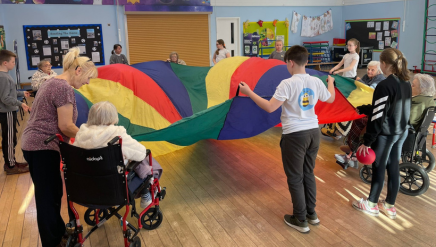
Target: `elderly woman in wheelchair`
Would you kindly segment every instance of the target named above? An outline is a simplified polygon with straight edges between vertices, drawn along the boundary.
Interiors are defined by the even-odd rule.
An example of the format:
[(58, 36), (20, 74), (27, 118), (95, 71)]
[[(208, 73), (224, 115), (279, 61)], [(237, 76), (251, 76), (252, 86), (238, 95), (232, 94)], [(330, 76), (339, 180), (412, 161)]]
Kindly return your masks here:
[[(159, 201), (165, 197), (166, 191), (159, 186), (159, 179), (162, 173), (162, 169), (156, 160), (152, 159), (151, 152), (138, 142), (128, 135), (124, 127), (115, 125), (118, 121), (118, 114), (114, 105), (108, 102), (100, 102), (93, 105), (90, 109), (87, 123), (82, 125), (77, 133), (73, 146), (60, 140), (59, 144), (64, 165), (64, 176), (70, 209), (75, 213), (75, 220), (71, 220), (66, 226), (71, 230), (66, 246), (81, 246), (89, 236), (93, 232), (112, 216), (119, 218), (123, 227), (125, 246), (141, 246), (141, 242), (137, 235), (142, 227), (148, 230), (156, 229), (161, 223), (163, 216), (159, 208)], [(72, 202), (88, 207), (84, 217), (87, 224), (94, 226), (85, 237), (82, 237), (82, 229), (77, 212)], [(138, 218), (138, 229), (128, 222), (129, 206), (133, 207), (130, 216)], [(144, 210), (138, 214), (136, 210), (135, 199), (141, 197), (141, 206)], [(124, 216), (118, 213), (122, 207), (127, 207)], [(53, 140), (57, 136), (51, 136), (46, 142)]]
[[(435, 160), (434, 156), (426, 147), (425, 139), (429, 130), (427, 130), (433, 119), (435, 102), (434, 103), (435, 87), (435, 82), (431, 76), (423, 74), (416, 74), (411, 84), (412, 88), (412, 102), (410, 114), (410, 123), (411, 127), (407, 138), (404, 142), (401, 157), (403, 162), (400, 166), (400, 170), (401, 182), (400, 191), (405, 194), (416, 196), (426, 192), (429, 186), (429, 179), (427, 174), (435, 168)], [(359, 167), (355, 157), (355, 153), (361, 141), (361, 137), (365, 132), (366, 124), (369, 118), (365, 117), (353, 122), (350, 132), (345, 141), (346, 145), (339, 147), (346, 154), (335, 154), (336, 162), (345, 169), (352, 167), (358, 169)], [(372, 171), (370, 166), (365, 166), (360, 169), (360, 177), (366, 183), (371, 183)]]

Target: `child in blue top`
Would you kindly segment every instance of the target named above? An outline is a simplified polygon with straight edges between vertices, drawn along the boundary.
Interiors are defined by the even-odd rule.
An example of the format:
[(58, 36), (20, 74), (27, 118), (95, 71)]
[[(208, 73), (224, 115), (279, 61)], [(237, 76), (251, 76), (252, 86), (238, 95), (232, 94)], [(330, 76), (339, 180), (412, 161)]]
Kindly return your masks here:
[(284, 218), (285, 223), (302, 233), (309, 233), (308, 223), (315, 225), (320, 222), (315, 212), (316, 194), (316, 188), (315, 177), (313, 171), (317, 154), (319, 148), (320, 140), (318, 125), (318, 119), (314, 109), (318, 100), (329, 103), (333, 102), (335, 98), (334, 79), (328, 76), (328, 88), (326, 88), (323, 82), (319, 79), (306, 74), (305, 66), (308, 60), (308, 51), (304, 47), (296, 45), (291, 47), (285, 54), (285, 60), (288, 70), (293, 77), (283, 80), (278, 86), (274, 95), (270, 101), (262, 98), (253, 92), (246, 83), (240, 82), (240, 92), (248, 96), (260, 107), (269, 113), (273, 112), (282, 106), (281, 120), (283, 127), (283, 133), (280, 144), (282, 153), (282, 159), (293, 204), (293, 215), (285, 215)]

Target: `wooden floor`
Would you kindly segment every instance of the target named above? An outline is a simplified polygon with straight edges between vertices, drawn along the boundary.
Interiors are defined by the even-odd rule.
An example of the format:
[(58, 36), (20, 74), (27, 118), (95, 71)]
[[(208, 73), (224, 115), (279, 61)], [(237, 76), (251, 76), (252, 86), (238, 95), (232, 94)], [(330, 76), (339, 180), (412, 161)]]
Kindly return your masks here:
[[(384, 216), (370, 217), (351, 208), (351, 201), (368, 195), (370, 186), (360, 180), (357, 170), (350, 168), (344, 171), (335, 163), (334, 154), (339, 152), (338, 146), (342, 143), (322, 136), (321, 146), (316, 163), (317, 193), (317, 212), (321, 221), (320, 226), (312, 226), (310, 234), (303, 235), (287, 226), (283, 221), (283, 215), (292, 213), (292, 204), (281, 162), (279, 144), (281, 128), (274, 128), (262, 134), (249, 139), (226, 141), (205, 140), (170, 154), (157, 157), (164, 170), (160, 185), (167, 187), (167, 197), (160, 203), (164, 218), (163, 223), (157, 230), (151, 231), (141, 230), (140, 236), (143, 246), (436, 246), (436, 218), (434, 213), (436, 209), (436, 172), (430, 174), (432, 183), (426, 194), (415, 198), (400, 193), (397, 200), (398, 218), (392, 221)], [(7, 176), (0, 170), (0, 246), (41, 246), (38, 233), (32, 183), (29, 174)], [(86, 246), (123, 246), (122, 231), (119, 221), (113, 217), (86, 242)], [(61, 215), (67, 220), (65, 199)], [(24, 160), (18, 144), (17, 155), (19, 161)], [(24, 125), (23, 121), (18, 136), (20, 138)], [(85, 210), (83, 207), (78, 207), (82, 216)], [(85, 233), (90, 229), (85, 223)], [(129, 219), (135, 226), (135, 220)]]

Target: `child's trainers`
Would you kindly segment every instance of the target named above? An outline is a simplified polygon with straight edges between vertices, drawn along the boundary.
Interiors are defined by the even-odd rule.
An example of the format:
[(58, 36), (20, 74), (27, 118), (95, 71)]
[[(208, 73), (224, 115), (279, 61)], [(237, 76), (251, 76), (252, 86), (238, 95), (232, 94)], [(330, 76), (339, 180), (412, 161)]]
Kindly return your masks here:
[(285, 215), (284, 218), (284, 222), (289, 226), (293, 228), (302, 233), (306, 234), (310, 232), (310, 228), (308, 226), (308, 220), (300, 221), (292, 215)]
[(335, 159), (340, 162), (345, 164), (348, 163), (349, 163), (350, 159), (351, 158), (346, 157), (348, 156), (344, 154), (335, 154)]
[(151, 196), (150, 192), (147, 193), (142, 195), (141, 198), (140, 204), (141, 208), (145, 208), (151, 204), (152, 202)]
[(384, 214), (391, 219), (396, 219), (396, 208), (394, 206), (390, 208), (388, 208), (386, 207), (386, 203), (383, 199), (382, 201), (379, 201), (379, 207)]
[(312, 214), (307, 213), (306, 216), (306, 220), (307, 220), (309, 224), (313, 225), (317, 225), (320, 224), (320, 221), (318, 217), (317, 216), (316, 212), (315, 212)]
[(379, 216), (379, 209), (377, 205), (376, 206), (371, 208), (368, 204), (368, 200), (364, 200), (362, 197), (359, 201), (354, 201), (352, 204), (352, 205), (355, 209), (365, 213), (372, 216)]

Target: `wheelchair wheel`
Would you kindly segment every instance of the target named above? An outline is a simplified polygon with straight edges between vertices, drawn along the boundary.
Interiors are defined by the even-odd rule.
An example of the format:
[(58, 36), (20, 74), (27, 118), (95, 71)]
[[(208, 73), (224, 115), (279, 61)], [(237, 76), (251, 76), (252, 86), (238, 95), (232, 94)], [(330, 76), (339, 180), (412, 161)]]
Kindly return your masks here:
[[(97, 209), (94, 209), (88, 208), (85, 213), (84, 218), (86, 223), (91, 226), (95, 226), (96, 224), (96, 213)], [(108, 214), (108, 210), (106, 209), (100, 209), (99, 216), (98, 214), (99, 220), (99, 221), (103, 220)]]
[(423, 157), (422, 161), (422, 165), (423, 167), (426, 171), (428, 173), (430, 172), (434, 169), (435, 165), (436, 164), (434, 155), (427, 149), (426, 150), (425, 160)]
[(404, 194), (412, 196), (417, 196), (422, 194), (426, 192), (429, 188), (430, 182), (428, 175), (424, 168), (416, 164), (412, 163), (403, 163), (399, 165), (400, 173), (400, 187), (399, 191)]
[(359, 175), (362, 181), (367, 184), (371, 184), (372, 178), (372, 167), (367, 165), (364, 165), (360, 170)]
[(153, 230), (160, 226), (163, 220), (163, 215), (161, 211), (157, 208), (150, 208), (141, 218), (141, 224), (142, 224), (144, 229), (149, 230)]
[(141, 241), (139, 237), (135, 237), (132, 242), (131, 241), (130, 247), (141, 247)]

